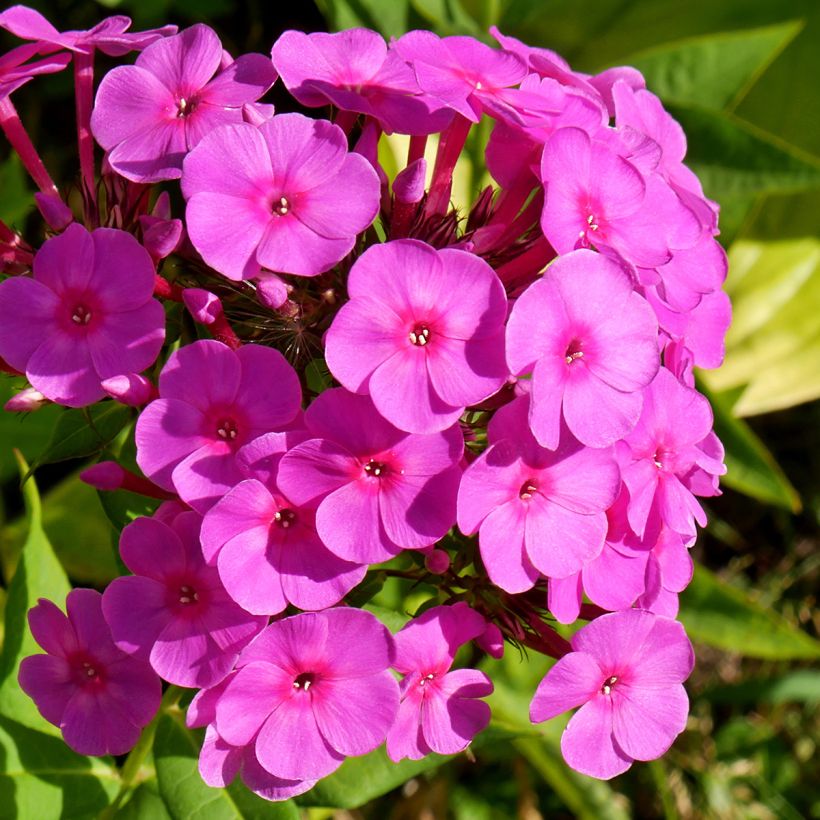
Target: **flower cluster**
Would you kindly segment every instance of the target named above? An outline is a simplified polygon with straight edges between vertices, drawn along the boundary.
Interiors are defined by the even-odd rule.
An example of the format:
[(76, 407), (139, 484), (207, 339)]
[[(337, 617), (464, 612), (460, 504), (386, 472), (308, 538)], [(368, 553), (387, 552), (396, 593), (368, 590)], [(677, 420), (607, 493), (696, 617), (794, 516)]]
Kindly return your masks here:
[[(29, 613), (32, 632), (46, 653), (24, 660), (19, 683), (75, 750), (88, 754), (125, 753), (159, 706), (160, 680), (197, 691), (187, 710), (189, 727), (206, 727), (199, 768), (205, 783), (224, 787), (236, 777), (270, 801), (304, 792), (350, 757), (385, 746), (393, 761), (461, 752), (490, 722), (491, 670), (506, 641), (558, 659), (533, 695), (530, 718), (538, 723), (580, 705), (562, 737), (564, 759), (576, 770), (604, 779), (663, 754), (685, 726), (692, 648), (676, 617), (678, 596), (693, 574), (689, 551), (706, 516), (698, 498), (717, 495), (724, 464), (708, 401), (695, 390), (693, 368), (719, 366), (729, 317), (725, 256), (717, 240), (717, 210), (686, 166), (684, 133), (633, 68), (615, 68), (593, 77), (573, 71), (559, 56), (492, 31), (498, 46), (415, 30), (388, 44), (373, 31), (281, 35), (270, 53), (231, 57), (208, 26), (127, 34), (127, 18), (114, 17), (88, 32), (58, 32), (33, 10), (16, 5), (0, 14), (0, 26), (30, 42), (0, 59), (1, 126), (40, 190), (37, 201), (51, 237), (37, 245), (0, 222), (0, 365), (32, 384), (8, 409), (115, 402), (132, 407), (138, 476), (123, 463), (100, 462), (83, 475), (103, 493), (125, 488), (164, 500), (153, 516), (136, 519), (121, 532), (120, 555), (129, 572), (101, 593), (75, 589), (67, 600), (68, 617), (44, 600)], [(28, 138), (8, 95), (38, 74), (62, 70), (71, 60), (76, 79), (82, 213), (72, 211)], [(391, 574), (428, 590), (428, 603), (394, 635), (363, 604)], [(495, 183), (462, 208), (450, 204), (456, 161), (487, 119), (492, 125), (484, 155)], [(406, 166), (391, 180), (379, 160), (378, 144), (390, 133), (408, 136)], [(94, 50), (117, 56), (138, 51), (134, 64), (115, 67), (93, 89)], [(263, 97), (275, 82), (283, 83), (306, 113), (276, 113)], [(178, 186), (185, 213), (174, 214), (167, 189)], [(567, 643), (560, 633), (580, 618), (586, 622)], [(105, 153), (98, 173), (94, 141)]]

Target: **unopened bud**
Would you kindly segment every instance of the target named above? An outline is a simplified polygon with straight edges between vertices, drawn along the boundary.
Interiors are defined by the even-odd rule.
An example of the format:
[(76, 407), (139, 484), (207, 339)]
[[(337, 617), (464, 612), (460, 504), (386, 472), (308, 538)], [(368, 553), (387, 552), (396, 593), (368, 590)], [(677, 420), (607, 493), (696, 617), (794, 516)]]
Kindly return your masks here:
[(32, 412), (37, 410), (41, 407), (51, 402), (44, 395), (33, 387), (29, 387), (22, 390), (10, 398), (4, 405), (4, 409), (10, 412)]
[(489, 623), (483, 634), (476, 639), (477, 645), (493, 658), (500, 659), (504, 653), (504, 641), (502, 633), (499, 627), (493, 623)]
[(57, 195), (51, 194), (45, 194), (41, 192), (35, 192), (34, 196), (37, 206), (48, 225), (55, 231), (61, 231), (67, 227), (74, 219), (72, 211)]
[(145, 377), (135, 373), (125, 373), (102, 380), (101, 386), (106, 393), (117, 401), (128, 406), (139, 407), (146, 404), (158, 395), (155, 386)]

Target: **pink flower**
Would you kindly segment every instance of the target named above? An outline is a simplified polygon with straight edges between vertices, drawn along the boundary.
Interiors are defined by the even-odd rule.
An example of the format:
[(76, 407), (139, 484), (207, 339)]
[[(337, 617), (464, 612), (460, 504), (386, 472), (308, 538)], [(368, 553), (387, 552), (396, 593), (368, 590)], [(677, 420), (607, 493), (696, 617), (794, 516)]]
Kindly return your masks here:
[(293, 30), (284, 32), (273, 46), (272, 54), (273, 62), (287, 88), (299, 102), (312, 108), (331, 104), (342, 110), (369, 115), (378, 119), (386, 131), (420, 135), (442, 131), (452, 118), (452, 113), (421, 92), (412, 69), (394, 50), (388, 50), (383, 37), (376, 32), (359, 28), (330, 34), (322, 32), (308, 34)]
[(191, 511), (177, 515), (169, 525), (157, 519), (138, 518), (123, 530), (120, 542), (120, 555), (134, 575), (113, 579), (103, 595), (103, 611), (117, 645), (122, 650), (150, 662), (155, 671), (166, 680), (179, 686), (208, 687), (221, 681), (232, 668), (240, 652), (265, 625), (268, 618), (254, 616), (241, 609), (225, 592), (215, 568), (205, 565), (199, 542), (201, 517)]
[(38, 44), (20, 46), (0, 56), (0, 102), (35, 77), (42, 74), (55, 73), (62, 70), (70, 61), (70, 57), (66, 55), (57, 55), (26, 63), (30, 58), (40, 53)]
[(270, 88), (277, 76), (269, 59), (259, 54), (244, 55), (217, 73), (223, 59), (222, 46), (215, 32), (204, 24), (197, 24), (173, 36), (157, 40), (141, 53), (133, 66), (118, 66), (106, 74), (98, 89), (91, 124), (94, 136), (108, 153), (108, 161), (116, 172), (133, 181), (145, 183), (180, 178), (183, 158), (206, 134), (222, 124), (243, 122), (242, 105), (256, 101)]
[(439, 251), (417, 240), (399, 240), (370, 247), (351, 268), (348, 283), (349, 302), (341, 308), (326, 336), (326, 359), (332, 374), (352, 392), (369, 393), (379, 413), (398, 428), (415, 433), (431, 433), (449, 428), (469, 405), (479, 403), (497, 391), (505, 382), (508, 374), (504, 359), (503, 329), (507, 305), (502, 283), (486, 262), (466, 252), (450, 249)]
[(614, 501), (620, 485), (619, 473), (611, 450), (584, 448), (565, 429), (555, 451), (540, 448), (526, 426), (528, 398), (522, 397), (498, 411), (490, 427), (491, 446), (465, 471), (459, 490), (458, 505), (458, 524), (463, 533), (469, 535), (478, 531), (482, 560), (493, 583), (509, 592), (522, 592), (533, 586), (540, 574), (561, 578), (575, 574), (601, 552), (607, 528), (605, 511)]
[(272, 623), (245, 651), (238, 662), (238, 671), (216, 703), (216, 730), (227, 743), (237, 746), (253, 744), (257, 760), (266, 771), (285, 780), (317, 779), (333, 772), (347, 756), (363, 755), (381, 745), (396, 715), (399, 698), (398, 685), (389, 670), (396, 654), (391, 634), (368, 611), (338, 607), (317, 613), (304, 613)]
[(268, 432), (282, 429), (294, 420), (300, 408), (301, 390), (296, 373), (279, 352), (269, 347), (248, 344), (235, 351), (217, 341), (201, 340), (181, 348), (170, 357), (159, 377), (160, 398), (150, 403), (139, 417), (136, 428), (137, 462), (144, 473), (163, 489), (177, 492), (188, 504), (203, 513), (244, 477), (235, 462), (236, 453), (243, 445)]
[(21, 39), (37, 41), (41, 48), (49, 45), (83, 53), (90, 53), (96, 48), (110, 56), (122, 56), (133, 50), (141, 50), (158, 39), (176, 33), (177, 27), (173, 25), (168, 25), (161, 28), (139, 32), (126, 32), (132, 23), (129, 17), (118, 15), (106, 18), (89, 30), (59, 32), (48, 20), (35, 10), (21, 5), (16, 5), (0, 13), (0, 26)]
[(711, 434), (713, 419), (711, 409), (706, 398), (693, 389), (681, 384), (669, 370), (662, 367), (644, 393), (643, 409), (637, 427), (617, 446), (623, 479), (629, 491), (628, 515), (630, 527), (641, 536), (649, 529), (654, 533), (659, 532), (661, 522), (682, 536), (695, 536), (695, 521), (705, 527), (706, 517), (694, 494), (710, 496), (720, 494), (710, 480), (697, 480), (702, 471), (711, 476), (722, 475), (727, 470), (722, 462), (722, 447), (717, 453), (712, 452), (711, 441), (704, 441)]
[(73, 589), (66, 599), (67, 617), (51, 602), (42, 598), (28, 613), (29, 623), (34, 639), (47, 653), (24, 658), (20, 665), (19, 686), (33, 699), (43, 717), (61, 729), (65, 742), (78, 753), (87, 755), (124, 754), (132, 748), (138, 739), (142, 728), (150, 722), (161, 704), (161, 681), (147, 664), (128, 656), (115, 646), (100, 608), (101, 594), (91, 589)]
[(318, 610), (335, 604), (365, 577), (366, 566), (341, 560), (326, 547), (316, 533), (315, 509), (291, 502), (277, 484), (278, 465), (287, 450), (308, 437), (307, 431), (294, 433), (273, 433), (260, 437), (240, 450), (237, 455), (238, 468), (246, 477), (216, 504), (205, 516), (202, 532), (203, 553), (209, 564), (217, 566), (221, 579), (232, 598), (246, 610), (259, 614), (278, 614), (290, 604), (304, 610)]
[(154, 363), (164, 340), (165, 314), (159, 302), (152, 298), (155, 272), (149, 255), (129, 233), (103, 227), (90, 233), (75, 222), (65, 232), (46, 241), (35, 256), (32, 277), (17, 276), (0, 283), (0, 356), (15, 368), (25, 372), (32, 385), (52, 401), (78, 408), (105, 397), (100, 381), (127, 372), (138, 373)]
[(652, 760), (662, 756), (685, 727), (688, 711), (688, 699), (682, 683), (690, 674), (694, 663), (692, 647), (680, 623), (639, 610), (628, 610), (599, 617), (574, 634), (571, 642), (573, 651), (563, 657), (553, 666), (539, 685), (531, 705), (530, 714), (532, 722), (542, 722), (577, 706), (582, 707), (570, 720), (561, 739), (561, 749), (565, 760), (574, 770), (602, 779), (609, 779), (627, 770), (634, 760)]
[(310, 119), (299, 114), (281, 114), (255, 128), (247, 123), (219, 129), (208, 135), (185, 160), (182, 189), (187, 199), (187, 225), (191, 241), (209, 265), (233, 280), (257, 277), (261, 268), (311, 277), (329, 269), (352, 250), (356, 236), (372, 223), (379, 209), (380, 183), (376, 173), (365, 157), (349, 152), (344, 131), (327, 121)]
[(454, 754), (464, 750), (476, 734), (486, 728), (490, 719), (490, 706), (477, 699), (492, 694), (493, 684), (486, 674), (475, 669), (450, 670), (460, 646), (483, 635), (487, 626), (485, 619), (462, 601), (452, 606), (434, 607), (411, 621), (395, 636), (396, 654), (395, 669), (404, 675), (400, 685), (402, 699), (396, 719), (387, 737), (387, 754), (395, 763), (404, 758), (419, 759), (430, 753)]
[(364, 564), (388, 560), (403, 549), (427, 547), (443, 537), (455, 521), (455, 503), (461, 471), (459, 462), (463, 454), (463, 438), (457, 426), (431, 435), (407, 435), (382, 418), (367, 396), (358, 396), (339, 388), (323, 392), (307, 409), (306, 422), (313, 438), (293, 448), (282, 458), (277, 484), (293, 503), (316, 508), (316, 530), (327, 548), (344, 560)]
[(534, 434), (543, 447), (557, 447), (562, 416), (575, 438), (592, 447), (604, 447), (628, 434), (638, 421), (642, 403), (642, 390), (652, 379), (660, 366), (656, 319), (648, 303), (634, 291), (629, 276), (619, 264), (603, 255), (580, 249), (555, 260), (542, 278), (531, 285), (515, 303), (507, 327), (507, 357), (511, 371), (516, 374), (532, 372), (532, 398), (529, 421)]

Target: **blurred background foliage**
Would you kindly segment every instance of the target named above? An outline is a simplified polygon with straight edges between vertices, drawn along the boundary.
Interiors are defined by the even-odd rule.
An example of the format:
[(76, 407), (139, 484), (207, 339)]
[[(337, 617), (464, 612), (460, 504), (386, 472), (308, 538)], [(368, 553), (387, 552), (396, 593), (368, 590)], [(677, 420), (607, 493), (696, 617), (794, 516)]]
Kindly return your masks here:
[[(267, 51), (284, 29), (329, 30), (364, 24), (392, 37), (417, 27), (483, 38), (492, 23), (529, 44), (556, 49), (578, 70), (593, 72), (619, 64), (637, 65), (689, 135), (688, 162), (721, 208), (721, 238), (732, 261), (727, 286), (735, 307), (723, 369), (698, 375), (715, 408), (716, 428), (728, 451), (724, 495), (709, 504), (710, 524), (693, 551), (700, 565), (682, 600), (681, 617), (696, 645), (697, 666), (688, 686), (692, 703), (689, 726), (666, 757), (603, 784), (570, 771), (559, 758), (560, 720), (535, 728), (526, 721), (529, 698), (550, 662), (509, 649), (504, 660), (487, 665), (496, 683), (493, 726), (463, 755), (391, 766), (380, 753), (350, 761), (295, 805), (266, 805), (238, 787), (214, 792), (195, 776), (196, 744), (172, 704), (157, 726), (153, 752), (119, 770), (115, 761), (83, 758), (65, 748), (16, 687), (16, 665), (33, 647), (23, 627), (25, 610), (40, 594), (62, 599), (69, 584), (101, 586), (118, 572), (117, 529), (151, 505), (124, 492), (101, 497), (76, 479), (77, 469), (108, 450), (129, 459), (130, 412), (121, 408), (72, 411), (49, 406), (26, 418), (0, 413), (0, 561), (6, 637), (0, 662), (0, 816), (168, 818), (453, 818), (457, 820), (564, 818), (795, 818), (820, 816), (818, 729), (820, 619), (816, 610), (820, 494), (820, 3), (814, 0), (595, 0), (322, 0), (317, 3), (269, 4), (261, 0), (36, 0), (32, 3), (60, 29), (85, 29), (110, 12), (128, 13), (139, 27), (208, 21), (232, 52)], [(76, 172), (70, 71), (29, 85), (14, 100), (55, 177), (68, 183)], [(32, 206), (21, 165), (0, 144), (0, 219), (24, 229)], [(476, 129), (455, 190), (466, 205), (482, 181), (481, 150), (489, 128)], [(382, 587), (370, 605), (410, 613), (430, 594), (396, 584)], [(19, 482), (28, 469), (14, 463), (12, 445), (36, 466), (36, 481)], [(280, 88), (272, 95), (280, 110), (294, 107)], [(0, 402), (20, 386), (1, 380)], [(104, 807), (119, 793), (118, 809)]]

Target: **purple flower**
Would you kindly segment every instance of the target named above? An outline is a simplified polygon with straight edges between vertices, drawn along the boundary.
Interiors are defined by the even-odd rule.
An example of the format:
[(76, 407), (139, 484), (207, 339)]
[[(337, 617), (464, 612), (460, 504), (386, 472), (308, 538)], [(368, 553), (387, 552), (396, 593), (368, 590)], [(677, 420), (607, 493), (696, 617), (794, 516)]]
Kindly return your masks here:
[(412, 69), (393, 49), (389, 51), (382, 36), (376, 32), (359, 28), (330, 34), (322, 32), (308, 34), (293, 30), (284, 32), (273, 46), (272, 54), (273, 62), (287, 88), (299, 102), (306, 106), (317, 107), (331, 104), (342, 110), (355, 112), (376, 117), (386, 131), (420, 135), (443, 131), (452, 117), (452, 112), (421, 92)]
[(130, 18), (120, 15), (108, 17), (87, 31), (73, 31), (59, 32), (48, 20), (35, 10), (21, 5), (15, 5), (0, 14), (0, 26), (21, 39), (38, 41), (40, 48), (48, 45), (83, 53), (90, 53), (96, 48), (111, 56), (118, 57), (134, 50), (141, 50), (155, 41), (169, 35), (177, 33), (177, 26), (168, 25), (161, 28), (139, 32), (126, 32), (131, 24)]
[(57, 55), (26, 63), (30, 58), (40, 53), (38, 44), (20, 46), (0, 56), (0, 102), (36, 76), (61, 71), (70, 61), (70, 57), (66, 55)]
[(134, 576), (116, 578), (110, 583), (103, 596), (103, 611), (117, 645), (120, 649), (150, 662), (155, 671), (166, 680), (179, 686), (208, 687), (221, 681), (232, 668), (240, 652), (265, 625), (268, 618), (251, 615), (239, 607), (225, 592), (216, 569), (205, 565), (199, 542), (201, 517), (192, 511), (178, 514), (169, 524), (156, 519), (138, 518), (123, 530), (120, 542), (120, 555)]
[(89, 404), (106, 396), (100, 381), (127, 372), (139, 373), (155, 361), (164, 340), (165, 314), (159, 302), (152, 298), (155, 272), (148, 252), (128, 233), (103, 227), (90, 233), (75, 222), (65, 232), (46, 241), (34, 258), (33, 278), (17, 276), (0, 283), (0, 357), (25, 374), (33, 386), (53, 401), (77, 408)]
[(534, 283), (516, 300), (507, 327), (507, 357), (511, 371), (516, 374), (532, 372), (532, 399), (529, 425), (542, 446), (556, 448), (562, 416), (574, 436), (591, 447), (606, 447), (627, 434), (637, 423), (642, 403), (642, 389), (652, 380), (659, 367), (657, 322), (649, 304), (634, 291), (629, 276), (619, 264), (605, 256), (581, 249), (556, 259), (542, 278)]
[(203, 513), (231, 488), (245, 477), (234, 462), (239, 447), (268, 432), (284, 429), (297, 415), (301, 402), (301, 390), (296, 373), (279, 352), (269, 347), (248, 344), (235, 351), (217, 341), (199, 340), (173, 353), (159, 377), (160, 398), (150, 403), (138, 418), (136, 429), (137, 461), (144, 473), (163, 489), (177, 492), (191, 506)]
[(368, 397), (355, 395), (339, 388), (323, 392), (308, 408), (305, 421), (314, 438), (295, 447), (282, 458), (277, 481), (282, 492), (295, 504), (316, 507), (316, 530), (327, 548), (344, 560), (364, 564), (388, 560), (403, 549), (425, 547), (442, 538), (455, 522), (456, 498), (461, 471), (459, 462), (463, 454), (463, 438), (457, 426), (429, 435), (407, 435), (382, 418)]
[(317, 610), (334, 605), (364, 577), (366, 566), (343, 561), (327, 549), (316, 532), (315, 509), (294, 503), (279, 489), (277, 482), (278, 463), (288, 448), (308, 437), (307, 432), (267, 434), (246, 445), (237, 454), (237, 464), (246, 477), (216, 504), (205, 516), (202, 532), (203, 553), (210, 564), (216, 564), (222, 581), (231, 597), (248, 611), (260, 614), (279, 614), (289, 603), (303, 610)]
[(462, 532), (468, 535), (478, 531), (482, 560), (493, 583), (509, 592), (522, 592), (533, 586), (540, 574), (561, 578), (573, 575), (601, 552), (607, 529), (605, 510), (615, 501), (620, 484), (619, 473), (611, 449), (593, 449), (581, 446), (565, 429), (554, 452), (539, 446), (526, 427), (527, 397), (521, 397), (497, 413), (489, 430), (492, 445), (464, 472), (458, 496), (458, 523)]
[(286, 780), (318, 779), (334, 771), (346, 757), (369, 753), (383, 742), (398, 710), (399, 688), (389, 669), (396, 655), (392, 635), (369, 612), (339, 607), (318, 613), (304, 613), (272, 623), (241, 655), (237, 671), (216, 703), (216, 728), (220, 736), (230, 745), (243, 746), (253, 743), (259, 764), (269, 773)]
[(539, 685), (531, 704), (530, 715), (533, 722), (542, 722), (578, 706), (582, 707), (570, 720), (560, 740), (564, 760), (575, 770), (602, 779), (608, 779), (627, 770), (634, 760), (653, 760), (664, 754), (685, 726), (688, 712), (688, 699), (682, 683), (691, 673), (694, 661), (692, 647), (680, 623), (639, 610), (628, 610), (599, 617), (574, 634), (571, 642), (573, 651), (563, 657), (553, 666)]
[(50, 601), (41, 598), (28, 614), (30, 628), (36, 641), (48, 654), (25, 657), (20, 664), (19, 683), (24, 692), (33, 699), (43, 717), (61, 729), (65, 742), (78, 753), (87, 755), (124, 754), (132, 748), (138, 739), (142, 728), (150, 722), (161, 704), (161, 681), (147, 664), (125, 654), (115, 646), (101, 611), (99, 592), (88, 589), (73, 589), (66, 598), (67, 617)]
[(341, 308), (326, 336), (326, 359), (331, 372), (349, 391), (369, 393), (379, 413), (400, 429), (415, 433), (431, 433), (449, 428), (469, 405), (479, 403), (497, 391), (506, 382), (503, 330), (507, 307), (503, 286), (494, 271), (481, 259), (461, 250), (447, 249), (439, 251), (417, 240), (399, 240), (370, 247), (351, 268), (348, 283), (350, 301)]
[(94, 135), (101, 146), (109, 152), (108, 160), (114, 171), (131, 180), (144, 183), (180, 178), (183, 158), (205, 135), (220, 125), (243, 122), (242, 106), (257, 101), (277, 79), (270, 59), (258, 54), (244, 55), (217, 73), (223, 60), (222, 46), (215, 32), (204, 24), (197, 24), (173, 36), (157, 40), (141, 53), (133, 66), (118, 66), (106, 74), (98, 89), (91, 124)]
[(659, 532), (661, 522), (682, 536), (695, 536), (695, 521), (705, 527), (706, 521), (705, 513), (694, 495), (719, 495), (710, 478), (727, 472), (722, 460), (722, 448), (712, 453), (711, 440), (705, 441), (712, 431), (712, 411), (706, 398), (693, 389), (680, 383), (669, 370), (661, 367), (652, 383), (645, 389), (643, 408), (637, 427), (617, 446), (623, 479), (629, 491), (628, 517), (631, 528), (641, 536), (647, 531)]
[(460, 646), (483, 635), (487, 626), (483, 617), (462, 602), (451, 606), (434, 607), (410, 622), (395, 636), (396, 654), (395, 669), (404, 675), (400, 685), (402, 699), (396, 719), (387, 737), (387, 755), (396, 762), (404, 758), (419, 759), (430, 753), (454, 754), (464, 750), (476, 734), (486, 728), (490, 719), (490, 707), (478, 699), (492, 693), (494, 686), (486, 674), (475, 669), (450, 670)]
[(247, 123), (219, 129), (208, 135), (185, 160), (182, 183), (183, 192), (187, 199), (187, 226), (191, 240), (208, 264), (231, 279), (247, 279), (258, 275), (261, 268), (312, 277), (329, 269), (351, 251), (357, 235), (371, 225), (379, 209), (380, 184), (377, 174), (365, 157), (349, 152), (344, 131), (325, 120), (313, 120), (298, 114), (281, 114), (256, 127)]

